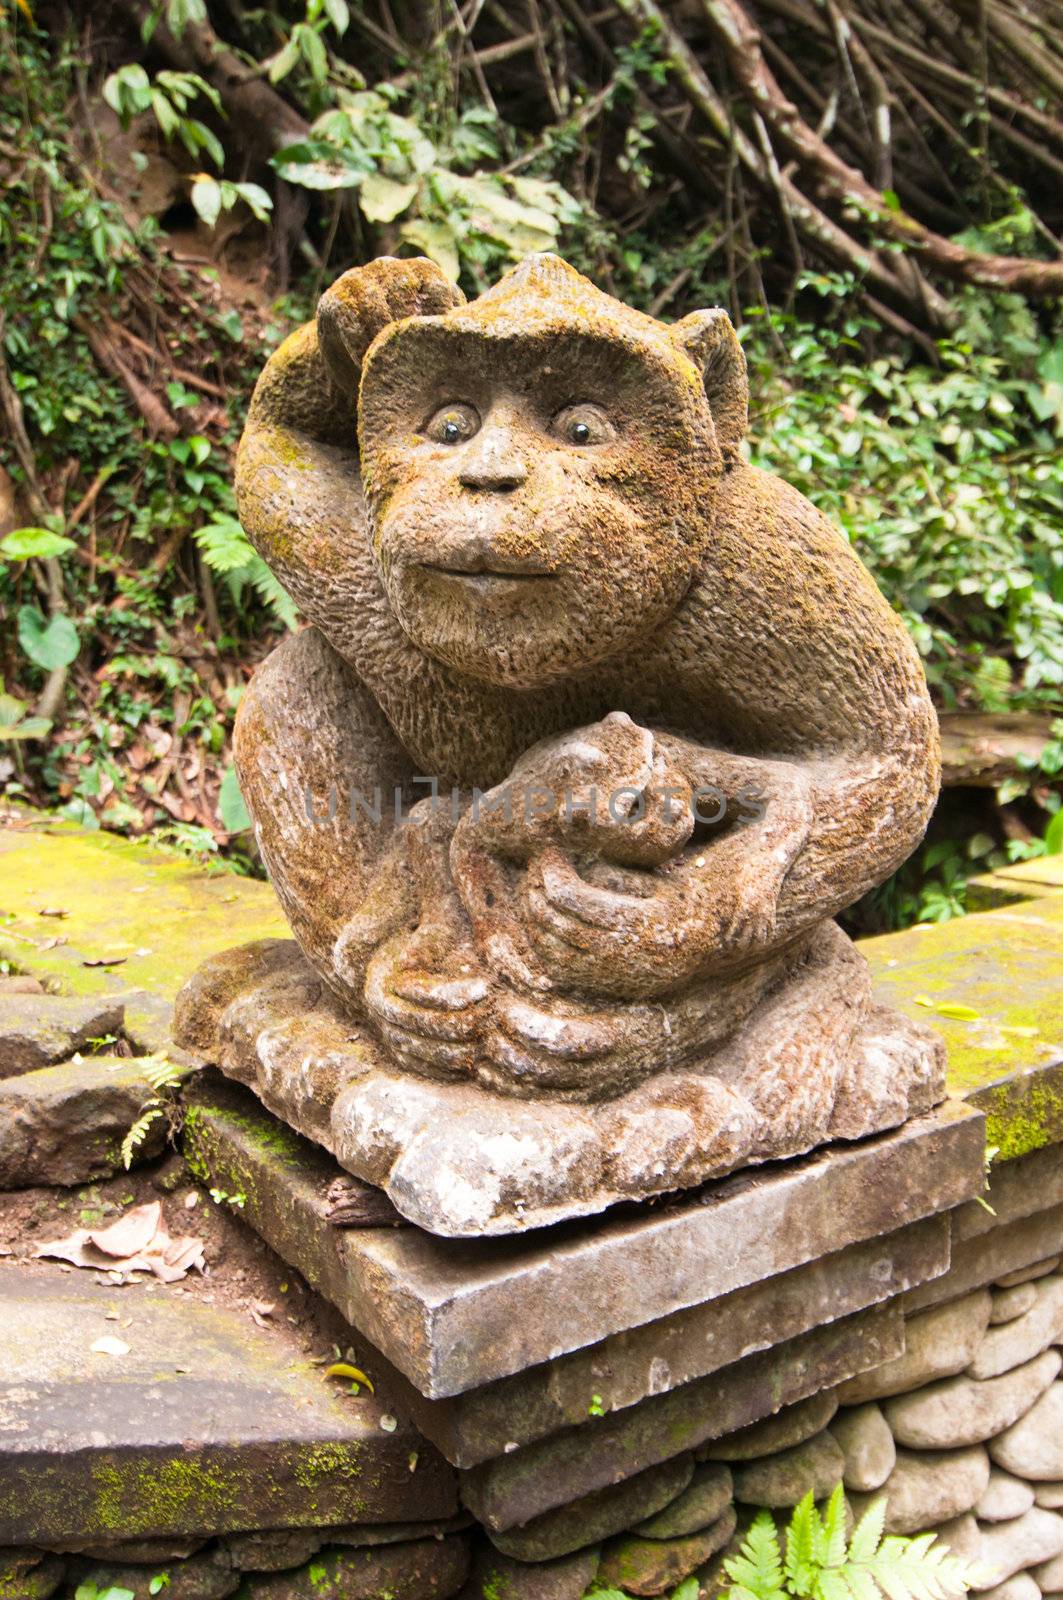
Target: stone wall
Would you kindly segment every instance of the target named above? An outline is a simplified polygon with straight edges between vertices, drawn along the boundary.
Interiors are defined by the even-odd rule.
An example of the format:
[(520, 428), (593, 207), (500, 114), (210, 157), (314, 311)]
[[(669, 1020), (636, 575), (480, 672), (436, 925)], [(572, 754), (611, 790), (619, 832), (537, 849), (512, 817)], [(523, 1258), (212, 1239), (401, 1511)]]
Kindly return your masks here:
[[(887, 1498), (886, 1531), (908, 1535), (933, 1530), (956, 1554), (981, 1566), (988, 1600), (1034, 1600), (1063, 1593), (1063, 1449), (1063, 1282), (1058, 1255), (904, 1317), (905, 1352), (848, 1380), (639, 1476), (637, 1521), (599, 1545), (538, 1566), (511, 1559), (531, 1553), (532, 1543), (521, 1529), (501, 1541), (509, 1557), (485, 1540), (476, 1551), (474, 1575), (461, 1600), (579, 1600), (591, 1579), (635, 1596), (665, 1596), (688, 1575), (697, 1574), (702, 1598), (715, 1596), (726, 1583), (721, 1562), (737, 1548), (755, 1507), (768, 1506), (784, 1516), (810, 1489), (821, 1500), (841, 1481), (856, 1517), (881, 1495)], [(593, 1523), (593, 1506), (565, 1515), (572, 1532)], [(936, 1289), (948, 1295), (948, 1277)]]

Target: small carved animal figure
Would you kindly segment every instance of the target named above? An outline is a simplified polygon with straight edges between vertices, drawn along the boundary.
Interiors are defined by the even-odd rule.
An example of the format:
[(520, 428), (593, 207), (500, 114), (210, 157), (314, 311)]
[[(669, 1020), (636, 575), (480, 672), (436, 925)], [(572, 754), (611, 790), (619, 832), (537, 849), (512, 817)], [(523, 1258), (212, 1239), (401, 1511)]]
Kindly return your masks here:
[[(554, 256), (532, 257), (470, 305), (430, 261), (377, 260), (344, 275), (270, 361), (255, 392), (237, 467), (240, 514), (249, 536), (312, 625), (275, 649), (244, 695), (235, 732), (238, 774), (272, 880), (306, 957), (386, 1059), (423, 1076), (477, 1081), (501, 1093), (590, 1101), (616, 1095), (667, 1067), (700, 1065), (737, 1085), (760, 1118), (783, 1116), (801, 1073), (820, 1073), (801, 1127), (825, 1130), (870, 996), (863, 962), (828, 919), (894, 870), (922, 836), (940, 781), (936, 724), (918, 657), (902, 625), (842, 536), (797, 491), (742, 459), (748, 399), (743, 351), (723, 311), (696, 312), (671, 327), (619, 304)], [(878, 1061), (879, 1089), (904, 1116), (907, 1088)], [(396, 821), (395, 788), (410, 809)]]

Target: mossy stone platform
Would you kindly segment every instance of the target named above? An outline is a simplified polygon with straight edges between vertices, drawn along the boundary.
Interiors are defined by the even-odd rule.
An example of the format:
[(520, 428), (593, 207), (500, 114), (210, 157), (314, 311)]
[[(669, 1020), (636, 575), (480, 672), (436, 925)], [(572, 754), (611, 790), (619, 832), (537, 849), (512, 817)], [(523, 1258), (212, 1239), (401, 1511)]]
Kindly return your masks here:
[[(53, 1268), (34, 1276), (8, 1263), (0, 1267), (0, 1546), (203, 1534), (267, 1527), (320, 1527), (444, 1518), (457, 1511), (455, 1474), (407, 1422), (388, 1416), (388, 1397), (358, 1396), (326, 1380), (281, 1329), (260, 1329), (246, 1316), (178, 1294), (100, 1285), (86, 1274), (66, 1278)], [(114, 1353), (94, 1347), (100, 1339), (111, 1340)]]

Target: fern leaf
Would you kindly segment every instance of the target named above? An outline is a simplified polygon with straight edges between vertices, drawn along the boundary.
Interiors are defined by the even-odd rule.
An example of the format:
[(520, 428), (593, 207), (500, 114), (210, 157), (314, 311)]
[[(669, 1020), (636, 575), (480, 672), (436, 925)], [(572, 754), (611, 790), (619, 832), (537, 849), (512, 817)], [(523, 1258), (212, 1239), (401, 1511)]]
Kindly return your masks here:
[(794, 1509), (786, 1534), (786, 1552), (784, 1570), (788, 1585), (793, 1594), (799, 1597), (810, 1596), (814, 1587), (817, 1538), (823, 1532), (811, 1490)]
[(822, 1563), (829, 1568), (836, 1568), (842, 1565), (846, 1556), (846, 1507), (843, 1485), (839, 1482), (833, 1491), (828, 1502), (823, 1522), (823, 1547), (821, 1557)]
[(870, 1572), (860, 1565), (848, 1564), (842, 1569), (842, 1575), (848, 1585), (853, 1600), (881, 1600), (880, 1592)]
[(150, 1128), (163, 1114), (163, 1107), (153, 1100), (128, 1130), (121, 1143), (120, 1152), (123, 1167), (129, 1171), (135, 1151), (144, 1141)]
[(761, 1509), (752, 1523), (740, 1548), (739, 1555), (724, 1560), (724, 1571), (734, 1585), (749, 1592), (757, 1600), (768, 1600), (781, 1590), (783, 1575), (778, 1536), (773, 1517), (769, 1511)]
[(850, 1543), (849, 1552), (849, 1562), (866, 1563), (872, 1560), (878, 1551), (882, 1537), (888, 1501), (883, 1497), (873, 1502), (868, 1508), (854, 1530)]
[(179, 1087), (185, 1071), (169, 1059), (165, 1052), (160, 1052), (143, 1058), (137, 1063), (141, 1074), (157, 1093)]
[(668, 1600), (699, 1600), (700, 1584), (697, 1576), (691, 1576), (680, 1584), (672, 1593)]
[(298, 612), (292, 600), (260, 556), (253, 554), (253, 558), (248, 567), (247, 575), (253, 587), (290, 631), (295, 631), (298, 620)]
[(818, 1600), (851, 1600), (849, 1588), (842, 1571), (835, 1567), (825, 1567), (819, 1572), (815, 1592)]

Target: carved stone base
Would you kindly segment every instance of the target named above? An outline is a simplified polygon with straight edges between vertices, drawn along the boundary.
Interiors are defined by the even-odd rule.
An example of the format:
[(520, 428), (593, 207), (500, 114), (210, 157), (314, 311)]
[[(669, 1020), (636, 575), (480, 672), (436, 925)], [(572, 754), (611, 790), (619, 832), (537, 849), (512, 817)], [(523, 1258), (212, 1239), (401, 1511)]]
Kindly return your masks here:
[(255, 1091), (266, 1106), (291, 1126), (329, 1149), (347, 1170), (384, 1190), (405, 1218), (435, 1234), (457, 1237), (513, 1233), (701, 1183), (747, 1165), (798, 1155), (832, 1139), (854, 1139), (892, 1128), (944, 1099), (944, 1047), (929, 1030), (872, 1000), (867, 963), (837, 926), (827, 922), (816, 932), (808, 956), (708, 1061), (655, 1075), (621, 1097), (592, 1104), (501, 1097), (475, 1084), (421, 1078), (395, 1067), (368, 1028), (347, 1018), (292, 941), (265, 941), (208, 960), (177, 998), (177, 1040)]

